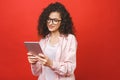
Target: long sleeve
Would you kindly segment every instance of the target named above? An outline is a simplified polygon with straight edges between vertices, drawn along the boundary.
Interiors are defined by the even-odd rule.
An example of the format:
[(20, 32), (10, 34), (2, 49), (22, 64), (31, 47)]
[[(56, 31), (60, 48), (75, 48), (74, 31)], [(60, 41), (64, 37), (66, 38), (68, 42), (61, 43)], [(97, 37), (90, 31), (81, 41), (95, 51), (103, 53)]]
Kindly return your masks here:
[(76, 56), (77, 46), (77, 42), (75, 36), (71, 35), (68, 37), (68, 40), (66, 44), (66, 46), (61, 56), (62, 58), (62, 60), (60, 61), (53, 61), (53, 65), (52, 68), (54, 71), (55, 72), (60, 75), (63, 76), (69, 76), (73, 74), (76, 67)]
[(36, 76), (39, 76), (42, 70), (42, 65), (38, 62), (35, 64), (31, 64), (31, 66), (32, 74)]

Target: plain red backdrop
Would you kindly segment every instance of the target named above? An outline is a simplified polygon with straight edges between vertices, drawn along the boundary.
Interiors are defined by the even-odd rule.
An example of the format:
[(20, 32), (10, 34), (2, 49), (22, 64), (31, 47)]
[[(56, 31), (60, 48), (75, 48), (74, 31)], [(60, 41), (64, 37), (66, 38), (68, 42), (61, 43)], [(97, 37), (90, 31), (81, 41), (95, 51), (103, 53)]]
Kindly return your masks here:
[(29, 62), (28, 64), (26, 52), (27, 54), (27, 52), (25, 47), (23, 43), (25, 41), (35, 41), (39, 40), (37, 33), (37, 24), (38, 18), (41, 12), (49, 3), (53, 2), (58, 1), (64, 4), (70, 13), (72, 17), (76, 31), (76, 36), (78, 41), (77, 62), (77, 68), (75, 72), (76, 78), (76, 80), (120, 80), (120, 27), (120, 5), (119, 7), (120, 1), (118, 0), (0, 0), (0, 80), (37, 80), (37, 77), (34, 77), (31, 72)]

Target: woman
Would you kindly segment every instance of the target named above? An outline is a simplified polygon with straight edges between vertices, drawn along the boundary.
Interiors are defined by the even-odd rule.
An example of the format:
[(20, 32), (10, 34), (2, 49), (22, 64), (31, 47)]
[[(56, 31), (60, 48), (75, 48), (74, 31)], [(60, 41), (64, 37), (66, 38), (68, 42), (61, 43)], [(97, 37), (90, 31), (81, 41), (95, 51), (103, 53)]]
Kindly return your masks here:
[(42, 38), (40, 41), (40, 45), (42, 48), (43, 53), (41, 53), (37, 56), (32, 55), (29, 51), (28, 56), (28, 60), (31, 65), (31, 69), (33, 74), (34, 75), (38, 76), (38, 80), (75, 80), (74, 72), (76, 67), (76, 57), (77, 43), (76, 39), (74, 35), (73, 28), (73, 24), (70, 15), (63, 5), (61, 3), (57, 2), (56, 3), (52, 3), (46, 7), (39, 17), (38, 32), (42, 37)]

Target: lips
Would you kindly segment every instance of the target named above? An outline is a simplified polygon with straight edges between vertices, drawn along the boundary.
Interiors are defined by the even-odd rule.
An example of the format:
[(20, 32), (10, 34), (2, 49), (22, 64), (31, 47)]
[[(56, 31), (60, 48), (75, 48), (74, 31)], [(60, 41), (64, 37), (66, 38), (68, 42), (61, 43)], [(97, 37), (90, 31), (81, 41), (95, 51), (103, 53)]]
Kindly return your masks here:
[(48, 26), (49, 29), (51, 29), (55, 26)]

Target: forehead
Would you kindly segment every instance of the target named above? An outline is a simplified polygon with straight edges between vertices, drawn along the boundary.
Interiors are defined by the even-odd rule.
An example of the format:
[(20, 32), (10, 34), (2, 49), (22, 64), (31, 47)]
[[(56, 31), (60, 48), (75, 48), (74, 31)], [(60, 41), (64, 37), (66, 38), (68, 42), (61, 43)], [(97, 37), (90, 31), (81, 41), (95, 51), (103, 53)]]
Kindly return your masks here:
[(61, 17), (59, 12), (51, 12), (49, 16), (49, 18), (55, 18), (60, 19)]

